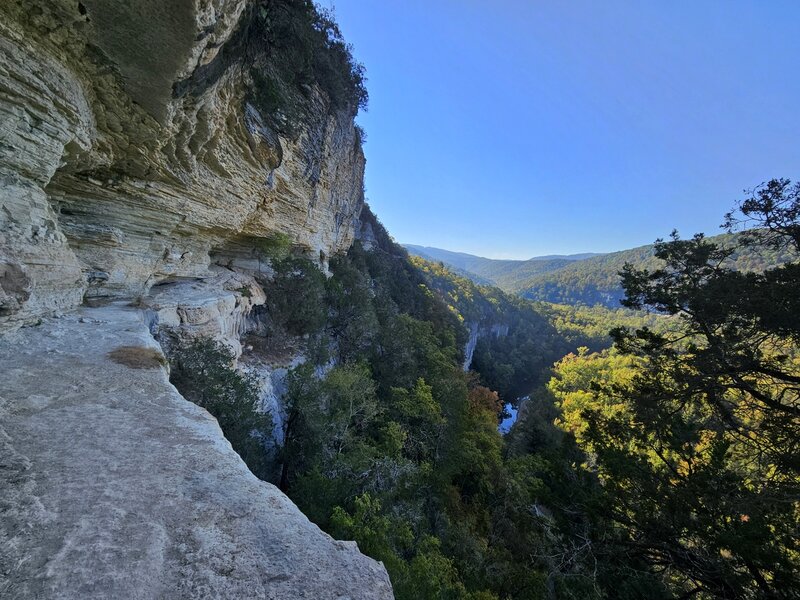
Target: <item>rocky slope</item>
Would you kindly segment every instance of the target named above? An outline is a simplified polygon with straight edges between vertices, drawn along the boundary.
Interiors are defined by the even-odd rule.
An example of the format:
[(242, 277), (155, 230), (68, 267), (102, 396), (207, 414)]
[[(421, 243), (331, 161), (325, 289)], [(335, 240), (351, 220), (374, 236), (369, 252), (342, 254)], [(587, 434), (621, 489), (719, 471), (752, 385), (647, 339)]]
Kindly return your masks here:
[[(334, 541), (307, 520), (281, 492), (251, 475), (207, 413), (183, 399), (169, 383), (162, 349), (200, 336), (216, 337), (242, 356), (242, 337), (259, 326), (252, 313), (266, 301), (262, 285), (271, 275), (269, 253), (278, 241), (327, 267), (328, 257), (351, 246), (362, 210), (364, 159), (354, 117), (358, 106), (336, 102), (323, 83), (284, 81), (268, 43), (254, 44), (254, 35), (300, 4), (282, 0), (70, 1), (9, 0), (0, 7), (0, 370), (5, 376), (0, 392), (0, 597), (120, 597), (392, 598), (384, 567), (360, 554), (354, 544)], [(283, 106), (272, 106), (254, 92), (254, 79), (266, 77), (300, 103), (289, 128)], [(264, 403), (276, 404), (283, 365), (261, 364), (256, 356), (243, 356), (242, 364), (264, 376)], [(287, 356), (287, 366), (303, 358)]]

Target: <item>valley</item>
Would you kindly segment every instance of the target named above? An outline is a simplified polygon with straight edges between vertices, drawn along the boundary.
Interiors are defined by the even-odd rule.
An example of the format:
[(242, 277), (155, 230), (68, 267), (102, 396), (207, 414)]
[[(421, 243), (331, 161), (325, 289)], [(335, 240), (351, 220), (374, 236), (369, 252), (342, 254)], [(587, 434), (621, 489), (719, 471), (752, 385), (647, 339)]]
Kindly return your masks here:
[[(383, 52), (392, 33), (400, 36), (394, 59), (371, 70), (377, 118), (370, 121), (367, 73), (330, 6), (310, 0), (212, 0), (132, 2), (10, 0), (0, 10), (0, 598), (49, 599), (590, 600), (798, 600), (800, 586), (800, 183), (786, 178), (734, 182), (752, 186), (719, 211), (722, 235), (669, 236), (650, 245), (601, 254), (587, 253), (503, 260), (395, 242), (393, 231), (442, 241), (465, 218), (484, 239), (484, 219), (507, 218), (501, 230), (528, 233), (541, 223), (575, 242), (595, 233), (656, 222), (664, 207), (655, 197), (702, 179), (704, 195), (687, 209), (682, 195), (665, 208), (700, 213), (700, 200), (716, 205), (730, 183), (710, 154), (689, 165), (717, 165), (712, 179), (651, 156), (646, 169), (633, 168), (644, 147), (675, 151), (643, 117), (666, 114), (680, 94), (658, 111), (645, 101), (624, 102), (624, 85), (602, 95), (589, 89), (613, 81), (603, 69), (628, 67), (631, 87), (668, 81), (703, 61), (670, 72), (668, 58), (684, 48), (669, 38), (657, 69), (626, 47), (606, 55), (592, 49), (601, 43), (644, 43), (671, 24), (614, 6), (571, 8), (582, 20), (557, 28), (559, 3), (515, 3), (487, 10), (474, 3), (348, 3), (348, 27), (380, 9), (360, 34)], [(713, 143), (714, 155), (732, 146), (747, 159), (747, 176), (791, 164), (782, 159), (767, 167), (755, 161), (791, 144), (769, 139), (761, 144)], [(562, 207), (596, 204), (596, 197), (614, 200), (593, 214), (609, 227), (587, 227)], [(653, 164), (682, 176), (643, 199), (635, 189), (659, 175)], [(769, 46), (794, 40), (774, 32), (785, 20), (770, 20)], [(709, 146), (676, 135), (682, 155)], [(707, 102), (721, 121), (731, 96)], [(516, 18), (517, 12), (549, 10), (553, 19)], [(599, 56), (602, 68), (565, 68)], [(748, 22), (748, 57), (758, 49)], [(522, 52), (551, 35), (543, 51)], [(494, 210), (507, 195), (515, 210)], [(628, 147), (619, 170), (607, 168)], [(736, 112), (736, 139), (746, 125)]]
[[(444, 250), (406, 244), (405, 248), (412, 254), (425, 259), (443, 263), (456, 272), (482, 285), (494, 285), (506, 292), (534, 300), (562, 304), (601, 305), (614, 309), (619, 307), (624, 294), (618, 273), (627, 262), (638, 268), (652, 268), (658, 264), (654, 257), (654, 246), (650, 245), (606, 254), (585, 253), (566, 256), (545, 256), (524, 260), (495, 260)], [(796, 258), (791, 251), (776, 251), (771, 248), (739, 248), (730, 256), (728, 264), (738, 270), (759, 272), (769, 267), (786, 263)], [(725, 247), (735, 248), (737, 244), (735, 235), (724, 234), (710, 237), (709, 241)]]

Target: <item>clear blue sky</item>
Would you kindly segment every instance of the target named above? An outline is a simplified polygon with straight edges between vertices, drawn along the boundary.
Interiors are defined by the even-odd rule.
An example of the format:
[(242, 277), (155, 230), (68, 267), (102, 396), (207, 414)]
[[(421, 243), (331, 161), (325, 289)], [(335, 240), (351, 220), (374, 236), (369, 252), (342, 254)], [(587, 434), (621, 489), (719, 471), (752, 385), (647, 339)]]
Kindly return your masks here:
[(396, 240), (494, 257), (525, 258), (541, 254), (615, 250), (645, 244), (678, 228), (684, 236), (699, 231), (716, 234), (723, 215), (745, 189), (771, 177), (800, 178), (800, 0), (704, 1), (582, 0), (337, 0), (333, 6), (344, 35), (367, 68), (370, 108), (358, 118), (367, 131), (367, 198)]

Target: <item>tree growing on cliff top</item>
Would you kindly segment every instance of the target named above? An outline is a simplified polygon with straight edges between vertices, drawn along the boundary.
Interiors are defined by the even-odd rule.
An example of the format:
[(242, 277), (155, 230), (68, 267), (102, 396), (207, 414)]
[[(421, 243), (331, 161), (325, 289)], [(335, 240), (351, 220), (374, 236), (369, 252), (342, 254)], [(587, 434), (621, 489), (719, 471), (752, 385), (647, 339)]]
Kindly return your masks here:
[(247, 49), (253, 56), (255, 65), (251, 72), (254, 99), (266, 117), (278, 122), (282, 129), (291, 130), (291, 124), (283, 122), (287, 118), (296, 120), (302, 117), (304, 106), (310, 98), (309, 90), (315, 85), (327, 95), (332, 109), (346, 111), (352, 115), (367, 108), (368, 96), (364, 66), (354, 59), (352, 46), (345, 41), (331, 10), (318, 6), (311, 0), (260, 0), (255, 7), (247, 31)]

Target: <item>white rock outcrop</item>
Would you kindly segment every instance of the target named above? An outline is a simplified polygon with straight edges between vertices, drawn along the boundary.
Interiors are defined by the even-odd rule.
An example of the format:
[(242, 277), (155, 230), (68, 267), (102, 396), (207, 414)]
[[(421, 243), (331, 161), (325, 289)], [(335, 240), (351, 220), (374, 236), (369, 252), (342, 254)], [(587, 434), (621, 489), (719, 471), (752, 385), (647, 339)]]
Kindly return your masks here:
[(173, 343), (184, 344), (201, 337), (212, 338), (225, 344), (232, 350), (237, 358), (242, 354), (241, 336), (248, 331), (250, 315), (254, 307), (263, 305), (265, 301), (264, 289), (250, 276), (219, 267), (212, 267), (210, 276), (201, 279), (168, 281), (151, 288), (148, 294), (139, 298), (139, 305), (144, 309), (151, 332), (158, 337), (160, 342), (168, 346)]
[(183, 399), (169, 382), (160, 349), (151, 337), (142, 312), (122, 305), (83, 310), (5, 335), (0, 346), (3, 381), (0, 396), (0, 598), (222, 598), (376, 600), (393, 598), (389, 581), (383, 566), (359, 553), (354, 542), (337, 542), (319, 530), (275, 487), (253, 476), (222, 434), (215, 420), (203, 409)]
[(352, 111), (334, 110), (320, 89), (310, 88), (302, 126), (290, 137), (275, 132), (250, 101), (247, 91), (248, 66), (231, 61), (204, 85), (186, 92), (185, 83), (195, 73), (208, 68), (235, 34), (250, 5), (243, 0), (197, 0), (108, 2), (100, 0), (21, 0), (0, 4), (0, 218), (0, 328), (9, 329), (51, 313), (75, 306), (85, 297), (131, 297), (146, 293), (152, 285), (176, 277), (205, 277), (212, 260), (222, 264), (252, 260), (260, 241), (279, 234), (321, 261), (350, 246), (363, 201), (364, 158)]
[[(327, 258), (350, 247), (363, 205), (364, 158), (352, 108), (335, 108), (318, 84), (303, 84), (304, 111), (289, 136), (253, 104), (252, 65), (236, 53), (256, 4), (246, 0), (13, 0), (0, 3), (0, 428), (0, 598), (221, 598), (389, 600), (393, 594), (384, 566), (360, 554), (354, 542), (337, 542), (319, 530), (278, 489), (253, 477), (207, 412), (184, 399), (169, 383), (166, 362), (154, 333), (165, 346), (208, 335), (242, 354), (241, 336), (260, 324), (253, 317), (266, 301), (262, 283), (272, 275), (267, 249), (288, 244), (327, 267)], [(280, 376), (271, 365), (265, 372), (264, 402), (278, 403)]]

